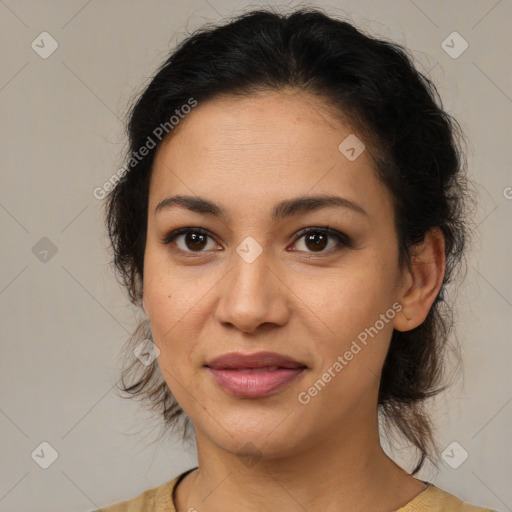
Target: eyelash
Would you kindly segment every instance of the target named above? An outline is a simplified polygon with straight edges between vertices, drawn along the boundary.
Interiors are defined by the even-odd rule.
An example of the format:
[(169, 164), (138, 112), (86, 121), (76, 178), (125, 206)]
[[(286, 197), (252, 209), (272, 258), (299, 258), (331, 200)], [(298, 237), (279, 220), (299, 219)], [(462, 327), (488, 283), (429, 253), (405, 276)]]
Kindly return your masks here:
[[(294, 244), (299, 240), (309, 234), (314, 233), (329, 236), (338, 239), (339, 245), (333, 248), (323, 251), (313, 252), (315, 251), (306, 251), (307, 254), (316, 255), (320, 255), (325, 254), (330, 255), (342, 249), (342, 246), (349, 248), (353, 247), (353, 242), (348, 236), (327, 226), (320, 227), (309, 227), (302, 230), (297, 234), (292, 243)], [(170, 245), (179, 235), (190, 233), (195, 233), (203, 235), (213, 239), (213, 237), (206, 229), (195, 227), (183, 227), (168, 233), (162, 241), (163, 244)], [(207, 251), (184, 251), (174, 247), (173, 250), (190, 255), (200, 254)], [(296, 251), (300, 253), (305, 251)]]

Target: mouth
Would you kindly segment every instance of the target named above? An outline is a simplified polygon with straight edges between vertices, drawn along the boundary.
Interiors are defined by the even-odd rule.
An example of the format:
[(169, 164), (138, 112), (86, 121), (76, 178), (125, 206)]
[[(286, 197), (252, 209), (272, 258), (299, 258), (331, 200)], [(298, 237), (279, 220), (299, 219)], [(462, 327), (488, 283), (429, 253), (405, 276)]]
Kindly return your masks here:
[(262, 398), (279, 391), (301, 376), (308, 369), (306, 365), (287, 356), (269, 352), (261, 352), (259, 353), (246, 355), (239, 353), (232, 353), (221, 356), (209, 362), (205, 366), (221, 389), (230, 395), (242, 398)]
[(268, 372), (272, 372), (276, 371), (280, 369), (286, 369), (285, 367), (275, 366), (273, 367), (262, 367), (254, 368), (250, 367), (244, 368), (223, 368), (222, 370), (238, 372), (246, 372), (255, 373)]
[(298, 361), (289, 356), (284, 355), (272, 352), (260, 352), (252, 354), (247, 354), (232, 352), (220, 356), (206, 363), (207, 367), (218, 370), (224, 369), (227, 370), (266, 369), (266, 371), (282, 368), (289, 369), (303, 368), (308, 367), (303, 363)]

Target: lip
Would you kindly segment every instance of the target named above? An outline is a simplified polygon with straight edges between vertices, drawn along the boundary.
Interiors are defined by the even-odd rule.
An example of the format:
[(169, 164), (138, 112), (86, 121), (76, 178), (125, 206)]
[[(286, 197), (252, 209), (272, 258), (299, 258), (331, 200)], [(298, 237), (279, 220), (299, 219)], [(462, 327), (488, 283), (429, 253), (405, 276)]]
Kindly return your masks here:
[(253, 354), (229, 353), (221, 356), (211, 361), (206, 365), (214, 380), (224, 391), (231, 395), (242, 398), (261, 398), (277, 392), (295, 380), (307, 369), (306, 365), (287, 356), (271, 352), (261, 352)]
[(226, 392), (231, 395), (242, 398), (261, 398), (277, 392), (298, 378), (307, 368), (282, 368), (272, 371), (262, 369), (252, 370), (239, 370), (227, 369), (221, 370), (208, 368), (216, 383)]
[(206, 366), (216, 370), (233, 369), (237, 370), (259, 368), (281, 367), (284, 368), (305, 368), (306, 365), (287, 356), (273, 352), (260, 352), (252, 354), (247, 354), (232, 352), (220, 356), (206, 363)]

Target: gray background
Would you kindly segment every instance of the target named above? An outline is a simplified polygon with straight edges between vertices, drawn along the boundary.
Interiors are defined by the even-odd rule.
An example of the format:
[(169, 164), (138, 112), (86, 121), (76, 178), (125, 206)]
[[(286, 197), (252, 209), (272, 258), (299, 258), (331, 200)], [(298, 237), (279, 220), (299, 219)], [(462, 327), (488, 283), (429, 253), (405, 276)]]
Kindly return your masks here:
[[(122, 122), (129, 102), (179, 40), (206, 21), (215, 21), (257, 5), (231, 0), (189, 0), (187, 4), (169, 1), (26, 1), (0, 0), (0, 57), (1, 159), (0, 222), (2, 246), (0, 276), (1, 346), (0, 399), (0, 511), (86, 511), (128, 498), (168, 480), (196, 464), (195, 449), (172, 438), (152, 445), (159, 427), (136, 403), (116, 397), (113, 387), (121, 362), (119, 350), (138, 320), (109, 268), (101, 204), (92, 193), (119, 169), (125, 142)], [(334, 3), (318, 2), (331, 13), (347, 17), (367, 31), (408, 45), (422, 70), (431, 72), (449, 112), (458, 118), (469, 140), (469, 173), (477, 183), (480, 204), (476, 216), (479, 231), (469, 261), (466, 281), (460, 292), (457, 336), (463, 347), (466, 371), (454, 387), (432, 404), (439, 442), (450, 458), (460, 461), (465, 449), (469, 456), (456, 470), (442, 459), (439, 472), (429, 465), (419, 475), (467, 501), (501, 511), (512, 510), (511, 432), (512, 404), (510, 327), (512, 276), (510, 269), (512, 193), (511, 159), (512, 79), (510, 62), (512, 3), (506, 0), (411, 1), (341, 0)], [(454, 30), (470, 45), (459, 57), (453, 59), (441, 45)], [(58, 49), (45, 60), (30, 45), (34, 41), (47, 52), (51, 41), (37, 36), (46, 30), (58, 43)], [(393, 452), (397, 460), (411, 471), (411, 453), (406, 449)], [(59, 455), (46, 470), (37, 463), (52, 453), (45, 440)], [(461, 41), (454, 40), (452, 52), (460, 50)]]

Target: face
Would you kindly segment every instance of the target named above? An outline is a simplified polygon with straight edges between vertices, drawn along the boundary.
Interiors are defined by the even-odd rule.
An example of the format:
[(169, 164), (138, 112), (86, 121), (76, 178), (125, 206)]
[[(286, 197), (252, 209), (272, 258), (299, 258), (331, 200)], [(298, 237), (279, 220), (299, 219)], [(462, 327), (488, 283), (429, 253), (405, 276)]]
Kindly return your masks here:
[[(199, 105), (179, 123), (178, 130), (157, 150), (150, 187), (148, 227), (144, 267), (143, 306), (150, 320), (154, 342), (160, 351), (158, 363), (171, 391), (194, 424), (197, 439), (234, 454), (250, 442), (268, 457), (276, 457), (315, 445), (321, 439), (361, 435), (373, 428), (380, 374), (391, 337), (401, 282), (392, 204), (388, 189), (378, 180), (367, 150), (354, 159), (361, 146), (356, 144), (354, 153), (341, 144), (353, 132), (350, 126), (331, 118), (322, 99), (303, 93), (288, 91), (261, 93), (249, 98), (222, 97)], [(255, 354), (264, 351), (284, 355), (299, 363), (300, 369), (279, 369), (273, 376), (270, 371), (212, 370), (207, 363), (227, 353)], [(330, 202), (294, 201), (314, 197), (338, 197)], [(189, 200), (162, 202), (175, 196), (190, 196)]]

